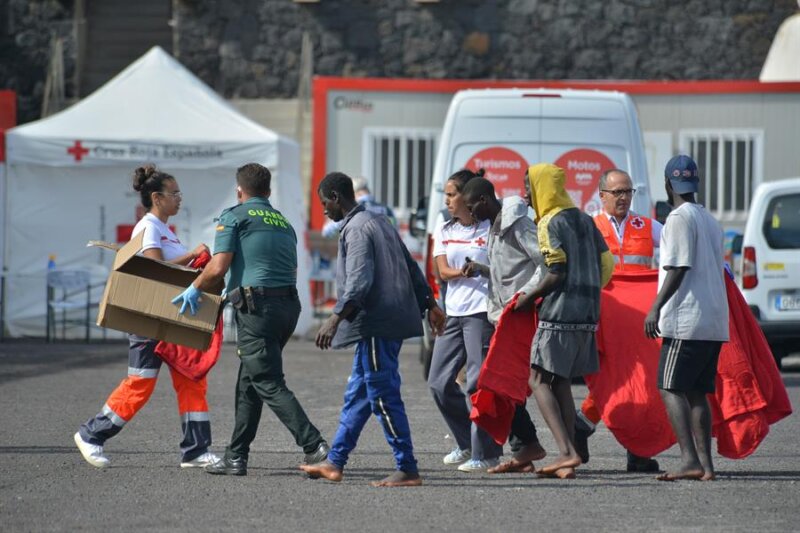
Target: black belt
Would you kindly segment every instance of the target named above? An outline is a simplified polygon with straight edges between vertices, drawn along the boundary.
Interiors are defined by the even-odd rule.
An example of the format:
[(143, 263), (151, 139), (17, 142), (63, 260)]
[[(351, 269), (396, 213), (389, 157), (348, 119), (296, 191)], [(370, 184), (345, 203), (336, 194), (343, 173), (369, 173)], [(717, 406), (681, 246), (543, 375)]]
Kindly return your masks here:
[(228, 292), (227, 299), (233, 306), (237, 310), (244, 313), (253, 312), (258, 308), (256, 301), (257, 298), (279, 297), (288, 296), (297, 298), (297, 291), (294, 286), (276, 287), (258, 287), (238, 287)]
[(295, 287), (291, 286), (287, 286), (285, 287), (244, 287), (244, 291), (250, 291), (257, 296), (266, 297), (293, 296), (297, 295), (297, 291)]

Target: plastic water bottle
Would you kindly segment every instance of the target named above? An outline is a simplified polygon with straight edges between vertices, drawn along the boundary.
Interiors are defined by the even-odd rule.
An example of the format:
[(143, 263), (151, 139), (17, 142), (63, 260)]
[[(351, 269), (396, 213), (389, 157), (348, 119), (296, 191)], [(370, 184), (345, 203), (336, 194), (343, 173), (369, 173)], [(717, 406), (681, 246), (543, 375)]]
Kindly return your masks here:
[(47, 269), (50, 271), (50, 270), (54, 270), (56, 267), (56, 255), (51, 253), (48, 257)]

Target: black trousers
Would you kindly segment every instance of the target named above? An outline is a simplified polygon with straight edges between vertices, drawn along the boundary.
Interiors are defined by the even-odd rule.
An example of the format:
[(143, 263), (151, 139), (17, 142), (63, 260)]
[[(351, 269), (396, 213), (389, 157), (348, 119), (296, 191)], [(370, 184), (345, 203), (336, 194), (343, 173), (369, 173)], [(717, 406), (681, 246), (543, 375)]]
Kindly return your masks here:
[(525, 446), (538, 441), (538, 439), (535, 426), (526, 408), (525, 403), (516, 408), (512, 421), (511, 429), (509, 437), (509, 442), (512, 452), (515, 453)]
[(228, 458), (247, 458), (259, 424), (264, 402), (270, 408), (294, 437), (297, 444), (306, 453), (312, 453), (324, 439), (316, 427), (312, 424), (292, 391), (287, 387), (284, 377), (282, 363), (282, 350), (294, 332), (300, 312), (300, 303), (296, 295), (288, 296), (258, 296), (254, 297), (255, 309), (247, 312), (236, 311), (236, 317), (238, 338), (237, 348), (240, 364), (236, 389), (235, 424), (230, 444), (225, 452)]

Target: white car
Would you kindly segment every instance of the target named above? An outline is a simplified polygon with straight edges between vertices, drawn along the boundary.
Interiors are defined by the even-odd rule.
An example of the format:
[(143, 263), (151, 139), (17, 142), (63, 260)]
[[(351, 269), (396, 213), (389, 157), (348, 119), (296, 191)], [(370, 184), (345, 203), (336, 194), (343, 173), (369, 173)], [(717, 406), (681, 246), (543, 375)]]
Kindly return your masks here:
[(763, 183), (757, 188), (751, 206), (742, 242), (740, 287), (745, 298), (769, 342), (779, 367), (781, 358), (792, 352), (800, 352), (800, 177)]

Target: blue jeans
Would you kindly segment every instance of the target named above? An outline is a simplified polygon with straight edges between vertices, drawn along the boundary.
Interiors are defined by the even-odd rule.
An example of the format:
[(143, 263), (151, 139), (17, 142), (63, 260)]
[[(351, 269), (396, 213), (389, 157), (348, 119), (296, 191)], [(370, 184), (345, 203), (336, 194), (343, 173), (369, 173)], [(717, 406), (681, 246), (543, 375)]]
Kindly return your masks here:
[(372, 412), (379, 418), (387, 441), (392, 448), (398, 470), (409, 473), (417, 473), (417, 463), (414, 457), (409, 425), (400, 392), (401, 380), (398, 369), (398, 357), (402, 341), (373, 338), (360, 340), (356, 346), (352, 370), (344, 396), (344, 405), (341, 413), (339, 425), (327, 460), (342, 470), (347, 462), (349, 455), (356, 446), (361, 432)]

